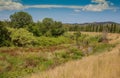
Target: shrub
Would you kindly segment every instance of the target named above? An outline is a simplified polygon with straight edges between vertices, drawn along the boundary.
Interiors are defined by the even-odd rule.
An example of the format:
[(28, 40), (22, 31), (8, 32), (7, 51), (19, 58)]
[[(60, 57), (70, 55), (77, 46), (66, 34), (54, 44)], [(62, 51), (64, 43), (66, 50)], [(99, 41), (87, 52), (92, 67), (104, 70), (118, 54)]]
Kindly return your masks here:
[(15, 46), (23, 47), (28, 46), (34, 45), (36, 41), (35, 38), (32, 33), (31, 33), (25, 29), (21, 28), (19, 29), (15, 29), (9, 28), (10, 32), (11, 30), (10, 38), (11, 36), (11, 40)]
[(50, 46), (62, 44), (69, 43), (71, 41), (69, 39), (62, 36), (58, 37), (50, 37), (40, 36), (42, 37), (38, 37), (37, 40), (37, 44), (41, 46)]
[(99, 43), (101, 44), (97, 44), (94, 46), (94, 50), (92, 51), (97, 52), (103, 52), (103, 50), (108, 50), (115, 46), (116, 45), (104, 43)]
[(10, 39), (9, 33), (10, 35), (10, 33), (6, 26), (5, 26), (3, 22), (0, 21), (0, 47), (5, 46), (11, 46), (12, 45)]
[(94, 44), (98, 43), (98, 42), (101, 37), (101, 35), (98, 35), (94, 36), (90, 36), (85, 39), (86, 40), (91, 44)]
[(70, 48), (69, 50), (69, 54), (72, 59), (79, 59), (83, 56), (84, 56), (83, 52), (76, 48)]

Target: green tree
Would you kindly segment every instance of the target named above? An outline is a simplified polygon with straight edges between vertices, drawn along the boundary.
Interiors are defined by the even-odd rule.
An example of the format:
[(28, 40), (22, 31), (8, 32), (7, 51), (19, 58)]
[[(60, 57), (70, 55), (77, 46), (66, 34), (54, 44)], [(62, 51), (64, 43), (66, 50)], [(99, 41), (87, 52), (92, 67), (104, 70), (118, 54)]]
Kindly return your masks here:
[(17, 12), (15, 13), (11, 15), (10, 14), (10, 19), (13, 24), (14, 27), (17, 28), (22, 28), (26, 25), (28, 25), (33, 22), (32, 16), (26, 12)]
[(52, 26), (54, 22), (52, 18), (44, 18), (42, 22), (45, 27), (49, 30)]
[(9, 34), (10, 36), (10, 33), (7, 28), (5, 24), (3, 23), (5, 22), (0, 21), (0, 47), (3, 46), (10, 46), (11, 45), (11, 41), (9, 40), (11, 40)]
[(43, 26), (41, 22), (36, 22), (38, 23), (29, 24), (27, 27), (26, 25), (26, 29), (30, 32), (32, 32), (34, 36), (38, 36), (38, 37), (43, 35), (44, 31), (44, 30)]
[(43, 31), (45, 36), (58, 36), (62, 35), (65, 31), (65, 29), (63, 27), (62, 23), (60, 22), (55, 21), (51, 18), (44, 18), (42, 22), (44, 27), (42, 27), (44, 31)]
[(62, 35), (65, 31), (65, 30), (61, 22), (57, 22), (55, 21), (51, 31), (53, 37), (54, 36), (58, 36)]
[(46, 36), (51, 36), (52, 35), (51, 31), (52, 27), (54, 24), (54, 22), (52, 18), (44, 18), (42, 22), (44, 27), (43, 28), (45, 37)]

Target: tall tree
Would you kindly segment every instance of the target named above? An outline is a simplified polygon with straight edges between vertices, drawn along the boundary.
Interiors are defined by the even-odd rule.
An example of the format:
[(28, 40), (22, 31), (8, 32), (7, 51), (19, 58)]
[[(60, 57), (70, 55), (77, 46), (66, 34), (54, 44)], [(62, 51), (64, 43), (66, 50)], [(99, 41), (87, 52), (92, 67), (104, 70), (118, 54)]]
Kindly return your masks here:
[(52, 26), (54, 22), (52, 18), (44, 18), (43, 21), (42, 20), (44, 27), (45, 25), (48, 30), (52, 27)]
[(51, 18), (44, 18), (42, 22), (44, 27), (44, 29), (43, 29), (45, 33), (44, 35), (47, 36), (58, 36), (62, 35), (65, 31), (65, 29), (63, 27), (62, 23), (60, 22), (55, 21)]
[(26, 12), (17, 12), (11, 15), (10, 16), (11, 22), (12, 22), (14, 27), (17, 28), (22, 28), (27, 25), (28, 25), (33, 22), (32, 16)]
[(55, 21), (53, 26), (52, 27), (51, 32), (53, 37), (54, 36), (58, 36), (62, 35), (65, 31), (65, 30), (61, 22), (57, 22)]

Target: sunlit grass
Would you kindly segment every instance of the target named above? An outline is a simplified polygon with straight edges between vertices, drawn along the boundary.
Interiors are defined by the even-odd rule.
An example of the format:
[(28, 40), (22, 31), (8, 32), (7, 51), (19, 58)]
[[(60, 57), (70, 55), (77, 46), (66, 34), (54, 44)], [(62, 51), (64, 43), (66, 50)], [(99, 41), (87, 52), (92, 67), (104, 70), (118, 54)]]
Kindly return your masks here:
[(55, 69), (44, 72), (31, 75), (27, 78), (119, 78), (120, 76), (120, 52), (118, 48), (120, 47), (119, 45), (118, 47), (114, 48), (111, 52), (107, 52), (99, 55), (94, 55), (87, 57), (83, 58), (82, 60), (74, 61), (69, 62), (64, 65), (57, 67)]

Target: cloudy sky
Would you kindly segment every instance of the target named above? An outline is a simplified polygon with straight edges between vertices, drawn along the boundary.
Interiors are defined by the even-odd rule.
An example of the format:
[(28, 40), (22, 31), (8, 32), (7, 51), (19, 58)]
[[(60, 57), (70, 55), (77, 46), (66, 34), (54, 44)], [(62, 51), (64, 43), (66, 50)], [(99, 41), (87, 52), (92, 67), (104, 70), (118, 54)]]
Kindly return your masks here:
[(77, 23), (94, 22), (98, 22), (111, 21), (120, 23), (120, 0), (0, 0), (0, 20), (4, 20), (9, 19), (9, 16), (15, 12), (23, 11), (27, 12), (32, 15), (32, 16), (35, 22), (36, 21), (41, 20), (46, 17), (53, 18), (54, 20), (61, 21), (65, 23)]

